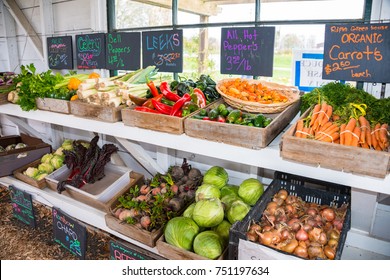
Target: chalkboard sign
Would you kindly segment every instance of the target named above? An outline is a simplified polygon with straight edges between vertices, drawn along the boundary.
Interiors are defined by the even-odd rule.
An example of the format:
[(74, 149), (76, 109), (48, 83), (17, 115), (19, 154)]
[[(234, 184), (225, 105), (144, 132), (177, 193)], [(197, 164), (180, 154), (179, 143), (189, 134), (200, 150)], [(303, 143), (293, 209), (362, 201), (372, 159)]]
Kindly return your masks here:
[(105, 41), (106, 33), (96, 33), (94, 34), (90, 34), (76, 35), (76, 44), (77, 66), (78, 69), (101, 69), (106, 67), (106, 51), (105, 47), (106, 47)]
[(47, 38), (47, 45), (48, 57), (49, 69), (73, 69), (73, 53), (72, 40), (72, 36), (61, 36), (59, 37), (51, 37)]
[(322, 77), (324, 79), (370, 82), (377, 82), (386, 83), (390, 82), (390, 23), (382, 24), (340, 24), (342, 25), (330, 24), (326, 25), (324, 49), (324, 57)]
[(59, 209), (53, 207), (52, 211), (53, 225), (54, 240), (62, 246), (81, 259), (85, 259), (86, 245), (86, 228), (75, 220), (69, 216), (65, 214)]
[(26, 192), (19, 189), (12, 185), (9, 186), (9, 187), (12, 206), (13, 212), (13, 216), (17, 218), (17, 219), (30, 226), (34, 229), (36, 225), (33, 206), (32, 199), (31, 195)]
[(221, 28), (221, 67), (220, 72), (223, 74), (234, 74), (260, 76), (272, 76), (274, 51), (275, 27), (250, 27), (244, 28)]
[(155, 66), (162, 72), (183, 72), (183, 30), (167, 30), (165, 31), (158, 31), (142, 32), (142, 56), (143, 68), (150, 66)]
[(124, 32), (115, 32), (111, 33), (108, 33), (106, 39), (106, 68), (112, 70), (138, 70), (141, 66), (141, 60), (140, 56), (141, 52), (141, 33), (139, 32), (130, 33)]
[(145, 254), (141, 253), (142, 249), (140, 247), (139, 250), (134, 246), (128, 247), (130, 246), (125, 246), (125, 245), (118, 242), (110, 241), (110, 259), (113, 260), (152, 260), (154, 259), (150, 257)]

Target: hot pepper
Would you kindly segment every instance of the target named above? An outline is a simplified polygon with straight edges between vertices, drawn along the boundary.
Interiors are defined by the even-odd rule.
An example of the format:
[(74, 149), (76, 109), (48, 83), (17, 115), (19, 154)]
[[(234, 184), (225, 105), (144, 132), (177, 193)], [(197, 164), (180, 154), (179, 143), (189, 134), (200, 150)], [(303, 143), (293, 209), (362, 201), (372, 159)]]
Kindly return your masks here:
[(170, 115), (173, 116), (177, 114), (181, 109), (185, 103), (191, 100), (191, 98), (190, 94), (186, 93), (173, 105)]
[(134, 108), (135, 111), (139, 111), (153, 113), (160, 114), (160, 112), (157, 112), (159, 111), (146, 107), (142, 106), (138, 106)]
[(198, 88), (194, 88), (193, 91), (193, 95), (196, 96), (196, 102), (195, 102), (198, 106), (200, 108), (204, 108), (206, 105), (206, 98), (203, 92)]
[(160, 85), (160, 90), (163, 95), (168, 99), (175, 102), (179, 100), (180, 98), (180, 96), (176, 94), (171, 91), (168, 83), (164, 81)]
[(155, 85), (153, 81), (147, 78), (147, 86), (149, 87), (151, 94), (155, 97), (159, 95), (159, 92)]
[(163, 114), (170, 115), (173, 107), (170, 106), (160, 102), (153, 99), (152, 98), (152, 103), (155, 109), (161, 113)]
[(160, 101), (163, 97), (163, 94), (158, 94), (157, 96), (147, 99), (142, 105), (142, 106), (147, 107), (153, 109), (154, 109), (154, 107), (152, 103), (152, 100)]

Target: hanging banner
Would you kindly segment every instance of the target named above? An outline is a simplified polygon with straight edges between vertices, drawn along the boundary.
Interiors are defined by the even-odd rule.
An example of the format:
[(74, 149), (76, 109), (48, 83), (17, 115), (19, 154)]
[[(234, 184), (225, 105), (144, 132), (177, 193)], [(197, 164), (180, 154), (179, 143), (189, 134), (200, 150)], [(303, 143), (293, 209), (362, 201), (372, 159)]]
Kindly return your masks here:
[(221, 28), (221, 67), (220, 72), (223, 74), (234, 74), (260, 76), (272, 76), (273, 67), (274, 49), (275, 27), (246, 27), (241, 28)]
[(162, 31), (158, 31), (142, 32), (142, 63), (144, 69), (148, 66), (156, 66), (160, 72), (174, 72), (179, 73), (183, 71), (183, 30), (166, 30)]
[(330, 24), (326, 25), (325, 33), (324, 54), (324, 58), (322, 78), (327, 79), (352, 81), (375, 82), (386, 83), (390, 82), (390, 23), (384, 23), (382, 24)]

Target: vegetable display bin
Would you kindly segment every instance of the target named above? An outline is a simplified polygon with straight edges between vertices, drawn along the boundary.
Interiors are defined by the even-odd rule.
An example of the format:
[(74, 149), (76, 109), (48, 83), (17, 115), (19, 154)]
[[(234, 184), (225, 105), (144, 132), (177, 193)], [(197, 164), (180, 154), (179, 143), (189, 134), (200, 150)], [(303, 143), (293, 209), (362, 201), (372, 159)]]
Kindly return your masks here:
[(282, 189), (287, 190), (289, 194), (301, 197), (303, 201), (316, 203), (322, 205), (335, 206), (340, 207), (344, 202), (348, 205), (336, 252), (335, 259), (340, 259), (348, 232), (351, 226), (351, 202), (350, 187), (342, 185), (325, 182), (290, 174), (279, 172), (275, 172), (274, 179), (268, 187), (260, 199), (243, 220), (232, 225), (229, 235), (229, 259), (234, 260), (272, 260), (276, 259), (281, 260), (305, 260), (289, 253), (266, 246), (256, 242), (249, 241), (246, 234), (252, 221), (259, 221), (267, 205), (278, 191)]
[(70, 114), (71, 113), (70, 106), (70, 102), (71, 101), (52, 98), (36, 98), (35, 100), (38, 109), (48, 111), (66, 114)]
[[(301, 138), (294, 136), (297, 124), (295, 123), (283, 134), (280, 146), (280, 154), (283, 159), (312, 165), (330, 169), (382, 178), (386, 177), (390, 170), (390, 153), (385, 151), (379, 151), (356, 147), (348, 146), (332, 143), (328, 143), (311, 139)], [(310, 113), (310, 108), (302, 115), (301, 119), (305, 118)]]
[(0, 138), (0, 146), (5, 147), (12, 144), (25, 143), (27, 147), (0, 152), (0, 177), (5, 176), (12, 175), (13, 171), (40, 158), (47, 153), (51, 153), (52, 149), (50, 145), (42, 141), (41, 139), (29, 136), (25, 134), (1, 137)]
[[(237, 124), (227, 123), (223, 123), (216, 121), (206, 121), (197, 119), (190, 117), (197, 113), (192, 114), (184, 120), (184, 126), (185, 134), (192, 137), (204, 139), (217, 142), (221, 142), (237, 146), (254, 149), (260, 149), (266, 147), (289, 123), (297, 114), (299, 110), (299, 102), (295, 102), (280, 113), (264, 114), (264, 116), (272, 118), (272, 122), (267, 127), (263, 128)], [(221, 100), (209, 105), (208, 108), (214, 108), (225, 101)]]
[(121, 111), (126, 105), (121, 105), (118, 107), (112, 107), (100, 105), (91, 104), (80, 100), (75, 100), (70, 102), (70, 108), (71, 114), (80, 117), (91, 119), (108, 122), (117, 122), (122, 120)]
[[(120, 194), (122, 190), (129, 187), (129, 185), (136, 185), (143, 177), (143, 175), (132, 171), (128, 168), (108, 163), (105, 167), (104, 171), (105, 175), (102, 179), (92, 184), (86, 184), (80, 189), (70, 185), (65, 185), (66, 190), (61, 193), (74, 199), (98, 209), (106, 211), (109, 211), (109, 206), (114, 199)], [(49, 188), (57, 192), (57, 184), (61, 181), (67, 179), (71, 172), (65, 165), (44, 178)]]
[(129, 108), (125, 108), (121, 110), (122, 119), (123, 123), (128, 126), (143, 128), (163, 132), (174, 134), (184, 134), (184, 119), (187, 117), (179, 117), (161, 114), (157, 114), (153, 113), (137, 111), (134, 110), (135, 106), (130, 106)]
[(33, 167), (37, 168), (41, 162), (41, 159), (38, 159), (24, 166), (15, 170), (14, 171), (13, 173), (14, 177), (28, 184), (38, 188), (41, 189), (45, 188), (47, 186), (45, 178), (41, 179), (42, 180), (37, 180), (26, 175), (24, 173), (29, 167)]

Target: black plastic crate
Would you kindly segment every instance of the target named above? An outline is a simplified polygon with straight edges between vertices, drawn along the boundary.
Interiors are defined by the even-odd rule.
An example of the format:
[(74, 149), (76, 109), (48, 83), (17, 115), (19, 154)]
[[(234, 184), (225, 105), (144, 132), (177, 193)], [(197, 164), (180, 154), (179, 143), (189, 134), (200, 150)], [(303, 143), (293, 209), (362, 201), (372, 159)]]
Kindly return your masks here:
[[(340, 259), (347, 235), (351, 225), (351, 202), (350, 187), (343, 185), (326, 182), (281, 172), (275, 172), (274, 179), (257, 202), (242, 221), (234, 223), (230, 229), (229, 244), (229, 259), (234, 260), (238, 259), (239, 243), (239, 239), (247, 240), (246, 233), (252, 221), (259, 221), (267, 205), (272, 199), (274, 195), (281, 189), (285, 189), (292, 195), (301, 197), (304, 201), (316, 203), (322, 205), (336, 206), (338, 207), (345, 203), (348, 204), (348, 207), (342, 230), (340, 234), (339, 244), (336, 253), (335, 259)], [(293, 255), (255, 242), (252, 244), (266, 247), (286, 255)]]

